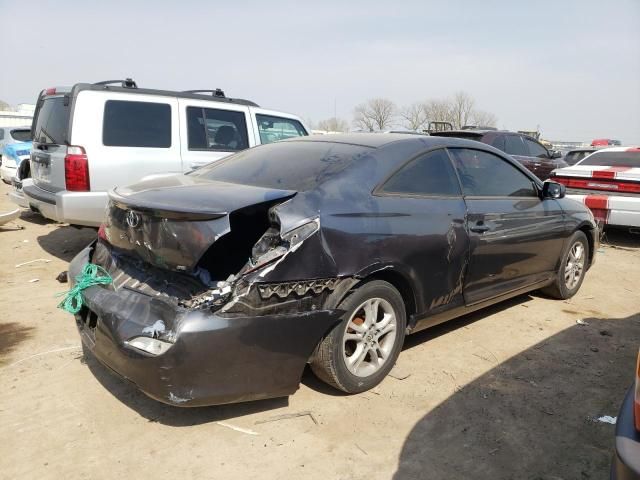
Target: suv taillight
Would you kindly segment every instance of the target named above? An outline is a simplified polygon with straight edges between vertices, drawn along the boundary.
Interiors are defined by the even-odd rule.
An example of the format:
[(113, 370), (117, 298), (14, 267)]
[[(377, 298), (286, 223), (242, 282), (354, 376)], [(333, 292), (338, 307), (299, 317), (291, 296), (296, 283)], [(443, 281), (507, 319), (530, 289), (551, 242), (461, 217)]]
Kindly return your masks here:
[(636, 370), (635, 389), (634, 404), (634, 408), (635, 426), (636, 430), (640, 432), (640, 350), (639, 352), (637, 362)]
[(71, 191), (89, 191), (90, 189), (88, 158), (83, 147), (77, 146), (69, 146), (65, 158), (65, 176), (66, 190)]

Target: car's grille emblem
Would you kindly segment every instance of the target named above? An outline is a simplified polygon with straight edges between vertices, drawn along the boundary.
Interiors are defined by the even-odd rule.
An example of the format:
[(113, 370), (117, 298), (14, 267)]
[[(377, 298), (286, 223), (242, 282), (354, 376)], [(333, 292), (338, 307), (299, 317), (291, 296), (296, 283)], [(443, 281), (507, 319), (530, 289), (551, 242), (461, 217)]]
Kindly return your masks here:
[(139, 225), (140, 221), (140, 215), (132, 210), (128, 210), (125, 217), (126, 223), (130, 228), (135, 228)]

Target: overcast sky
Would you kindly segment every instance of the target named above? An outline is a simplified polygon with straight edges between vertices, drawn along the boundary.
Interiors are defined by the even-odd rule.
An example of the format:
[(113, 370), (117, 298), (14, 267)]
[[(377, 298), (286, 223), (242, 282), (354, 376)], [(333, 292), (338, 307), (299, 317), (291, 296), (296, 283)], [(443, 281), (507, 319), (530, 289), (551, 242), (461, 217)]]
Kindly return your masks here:
[(545, 139), (583, 141), (602, 136), (640, 144), (640, 0), (526, 1), (351, 1), (285, 2), (165, 0), (95, 2), (67, 0), (51, 2), (0, 0), (1, 21), (0, 40), (4, 53), (0, 70), (0, 99), (12, 104), (34, 102), (39, 91), (46, 87), (132, 76), (143, 87), (168, 89), (223, 88), (227, 95), (252, 99), (264, 107), (285, 110), (315, 121), (338, 115), (351, 123), (353, 106), (373, 97), (387, 97), (400, 106), (421, 100), (447, 97), (462, 89), (474, 96), (478, 107), (496, 114), (499, 127), (517, 130), (540, 128)]

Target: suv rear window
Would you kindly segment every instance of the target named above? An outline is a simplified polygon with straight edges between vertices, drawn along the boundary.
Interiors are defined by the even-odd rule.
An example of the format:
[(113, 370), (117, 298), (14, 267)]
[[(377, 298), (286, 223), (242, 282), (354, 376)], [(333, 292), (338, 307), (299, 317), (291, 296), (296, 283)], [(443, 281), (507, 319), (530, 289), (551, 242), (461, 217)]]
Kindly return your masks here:
[(58, 97), (50, 97), (43, 99), (41, 104), (38, 109), (34, 123), (34, 133), (33, 138), (35, 142), (50, 144), (67, 144), (67, 134), (70, 112), (70, 107), (64, 104), (64, 96)]
[(171, 148), (171, 108), (169, 104), (160, 103), (129, 101), (109, 100), (104, 105), (103, 142), (104, 146), (114, 146), (160, 148)]
[(31, 141), (31, 130), (29, 129), (15, 129), (11, 131), (11, 136), (14, 140), (18, 141), (23, 142)]
[(268, 144), (240, 152), (191, 172), (189, 174), (212, 180), (270, 188), (304, 191), (310, 190), (347, 168), (359, 157), (367, 154), (372, 148), (362, 146), (324, 142), (311, 142), (299, 141)]
[(584, 159), (579, 165), (596, 166), (629, 167), (633, 168), (636, 167), (640, 167), (640, 148), (636, 151), (598, 152), (596, 152)]

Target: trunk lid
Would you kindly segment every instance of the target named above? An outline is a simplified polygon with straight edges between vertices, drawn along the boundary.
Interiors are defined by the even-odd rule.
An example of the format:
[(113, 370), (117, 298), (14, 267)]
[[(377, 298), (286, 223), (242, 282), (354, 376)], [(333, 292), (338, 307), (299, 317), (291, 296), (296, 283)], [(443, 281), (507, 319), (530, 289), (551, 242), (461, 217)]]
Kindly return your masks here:
[(153, 265), (171, 270), (198, 274), (198, 262), (214, 243), (225, 237), (223, 244), (229, 251), (216, 255), (217, 260), (210, 270), (213, 279), (223, 280), (231, 273), (235, 273), (250, 256), (251, 248), (269, 226), (268, 209), (272, 206), (294, 196), (297, 192), (214, 181), (188, 175), (176, 175), (141, 182), (127, 187), (119, 187), (111, 192), (106, 224), (103, 231), (106, 238), (112, 245)]

